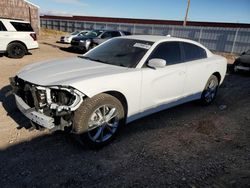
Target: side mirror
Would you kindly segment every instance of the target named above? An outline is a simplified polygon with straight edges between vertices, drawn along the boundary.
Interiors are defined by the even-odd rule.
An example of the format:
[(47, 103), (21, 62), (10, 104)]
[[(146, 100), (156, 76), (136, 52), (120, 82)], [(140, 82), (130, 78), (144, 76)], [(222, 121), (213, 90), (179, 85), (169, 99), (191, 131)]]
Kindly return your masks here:
[(158, 68), (164, 68), (166, 65), (166, 60), (162, 59), (154, 58), (155, 59), (151, 59), (149, 60), (147, 65), (150, 67), (155, 68), (155, 69)]

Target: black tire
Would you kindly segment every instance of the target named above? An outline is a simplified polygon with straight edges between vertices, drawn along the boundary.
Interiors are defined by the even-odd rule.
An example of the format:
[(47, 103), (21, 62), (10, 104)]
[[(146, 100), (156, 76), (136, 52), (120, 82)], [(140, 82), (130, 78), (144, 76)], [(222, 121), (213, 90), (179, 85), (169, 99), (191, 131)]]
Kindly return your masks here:
[[(106, 145), (112, 141), (117, 135), (121, 126), (124, 122), (124, 110), (122, 105), (120, 101), (116, 98), (110, 95), (106, 94), (100, 94), (93, 97), (94, 98), (89, 98), (85, 99), (81, 105), (76, 111), (74, 117), (73, 130), (72, 132), (76, 135), (78, 139), (77, 140), (79, 141), (84, 145), (92, 149), (98, 149)], [(118, 115), (115, 117), (117, 121), (115, 125), (117, 126), (113, 127), (111, 125), (108, 129), (107, 124), (102, 122), (102, 125), (99, 125), (95, 128), (90, 128), (90, 122), (89, 124), (90, 119), (94, 116), (97, 116), (98, 120), (100, 117), (96, 112), (102, 108), (107, 108), (112, 108), (108, 113), (110, 113), (112, 109), (114, 108)], [(99, 133), (103, 135), (101, 135), (94, 140), (93, 137), (96, 137), (100, 131), (98, 130), (102, 129), (103, 133)], [(103, 140), (103, 136), (106, 132), (108, 136), (104, 135), (109, 139)], [(111, 133), (110, 129), (113, 129), (116, 128), (115, 131)], [(105, 118), (106, 120), (106, 115)]]
[(16, 42), (12, 42), (14, 43), (9, 44), (7, 48), (7, 51), (8, 57), (13, 58), (22, 58), (27, 52), (26, 48), (23, 44)]
[(229, 65), (228, 66), (227, 73), (233, 74), (234, 72), (235, 65), (233, 64)]
[[(219, 85), (219, 81), (217, 77), (215, 75), (211, 75), (207, 82), (205, 87), (202, 93), (201, 99), (200, 100), (201, 104), (205, 105), (209, 105), (210, 104), (215, 100), (217, 93)], [(213, 89), (210, 88), (210, 86), (213, 82), (215, 84)]]
[(237, 65), (239, 65), (239, 62), (237, 61), (235, 61), (234, 64), (231, 65), (229, 69), (229, 71), (231, 74), (236, 73), (238, 72)]
[(90, 43), (92, 44), (90, 45), (88, 50), (91, 50), (97, 46), (98, 45), (94, 43)]

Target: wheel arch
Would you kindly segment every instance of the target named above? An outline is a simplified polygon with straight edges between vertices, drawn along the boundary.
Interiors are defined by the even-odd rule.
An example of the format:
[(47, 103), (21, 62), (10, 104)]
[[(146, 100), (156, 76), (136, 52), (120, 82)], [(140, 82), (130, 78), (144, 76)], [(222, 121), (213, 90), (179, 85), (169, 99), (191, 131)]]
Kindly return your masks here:
[(110, 91), (108, 91), (102, 92), (108, 94), (116, 98), (120, 101), (123, 106), (125, 114), (125, 118), (127, 118), (128, 108), (128, 103), (126, 98), (121, 92), (112, 90)]
[(28, 50), (28, 49), (25, 43), (21, 41), (17, 40), (13, 41), (11, 41), (7, 46), (6, 52), (7, 51), (10, 44), (15, 43), (19, 43), (21, 44), (25, 47), (26, 51), (27, 54)]
[(219, 72), (215, 72), (211, 75), (213, 75), (217, 77), (219, 83), (221, 83), (221, 74)]

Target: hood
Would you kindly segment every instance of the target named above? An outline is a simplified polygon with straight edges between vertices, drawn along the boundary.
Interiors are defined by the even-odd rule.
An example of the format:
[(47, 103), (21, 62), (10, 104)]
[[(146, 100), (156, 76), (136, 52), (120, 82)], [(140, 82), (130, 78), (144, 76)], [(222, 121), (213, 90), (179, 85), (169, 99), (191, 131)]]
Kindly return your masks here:
[(102, 77), (108, 75), (116, 74), (126, 72), (130, 70), (127, 68), (116, 66), (100, 63), (76, 57), (77, 58), (60, 59), (56, 60), (37, 63), (26, 66), (22, 70), (18, 72), (17, 76), (22, 79), (35, 84), (44, 86), (53, 85), (71, 85), (76, 82), (85, 80), (93, 78)]

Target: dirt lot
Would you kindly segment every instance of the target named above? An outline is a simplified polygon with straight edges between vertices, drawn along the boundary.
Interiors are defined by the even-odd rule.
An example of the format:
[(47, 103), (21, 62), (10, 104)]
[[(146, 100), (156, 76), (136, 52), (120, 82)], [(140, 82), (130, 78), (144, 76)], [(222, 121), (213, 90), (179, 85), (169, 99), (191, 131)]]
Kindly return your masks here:
[(79, 55), (65, 51), (65, 45), (55, 43), (56, 37), (47, 36), (40, 39), (40, 49), (34, 51), (29, 55), (20, 60), (9, 59), (5, 57), (0, 57), (0, 110), (0, 187), (217, 187), (250, 187), (250, 79), (249, 75), (227, 75), (224, 83), (221, 87), (216, 101), (212, 105), (204, 107), (192, 102), (149, 116), (125, 126), (116, 140), (110, 145), (98, 151), (85, 150), (69, 135), (61, 133), (51, 133), (47, 131), (40, 132), (35, 130), (31, 132), (27, 129), (29, 122), (16, 108), (12, 97), (5, 98), (5, 94), (10, 88), (8, 84), (8, 77), (13, 76), (23, 66), (36, 61), (74, 56)]

